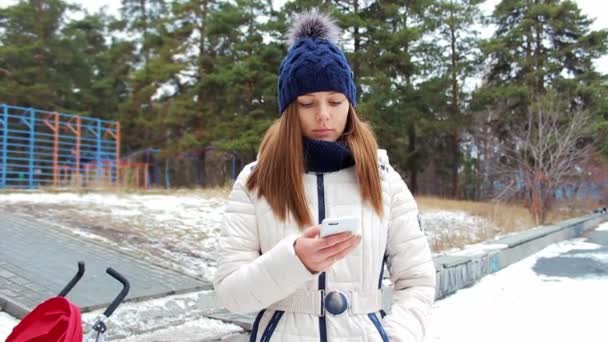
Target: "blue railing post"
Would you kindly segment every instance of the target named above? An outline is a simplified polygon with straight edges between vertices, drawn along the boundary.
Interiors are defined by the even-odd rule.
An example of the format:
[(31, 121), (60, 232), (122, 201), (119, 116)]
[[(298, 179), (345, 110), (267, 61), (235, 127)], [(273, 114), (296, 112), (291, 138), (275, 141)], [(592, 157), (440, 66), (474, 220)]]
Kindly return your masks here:
[(7, 105), (2, 105), (3, 109), (2, 130), (3, 134), (2, 137), (2, 166), (1, 170), (0, 188), (6, 188), (6, 183), (7, 168), (8, 170), (7, 163), (8, 141), (8, 109)]
[[(13, 106), (0, 102), (0, 189), (13, 187), (35, 189), (52, 181), (55, 185), (71, 176), (79, 176), (75, 173), (74, 165), (82, 162), (97, 161), (97, 170), (90, 170), (97, 173), (98, 179), (104, 176), (103, 160), (112, 158), (116, 151), (116, 147), (119, 143), (118, 129), (114, 131), (107, 129), (107, 125), (115, 123), (118, 127), (119, 123), (96, 118), (86, 118), (87, 122), (80, 127), (79, 116), (39, 110), (32, 107), (21, 107)], [(82, 145), (78, 139), (81, 128), (88, 131), (92, 134), (85, 134), (82, 138)], [(112, 136), (112, 139), (103, 137), (107, 133)], [(61, 134), (68, 129), (71, 133)], [(81, 159), (75, 160), (79, 155)]]
[(34, 171), (35, 149), (35, 112), (33, 108), (30, 108), (30, 116), (29, 127), (30, 131), (29, 148), (29, 188), (32, 189), (34, 188), (34, 175), (35, 169)]
[(101, 166), (102, 144), (102, 140), (103, 134), (102, 127), (102, 123), (100, 119), (96, 119), (97, 123), (96, 144), (97, 150), (96, 154), (97, 176), (98, 183), (101, 179), (101, 175), (102, 169), (101, 171), (102, 164)]

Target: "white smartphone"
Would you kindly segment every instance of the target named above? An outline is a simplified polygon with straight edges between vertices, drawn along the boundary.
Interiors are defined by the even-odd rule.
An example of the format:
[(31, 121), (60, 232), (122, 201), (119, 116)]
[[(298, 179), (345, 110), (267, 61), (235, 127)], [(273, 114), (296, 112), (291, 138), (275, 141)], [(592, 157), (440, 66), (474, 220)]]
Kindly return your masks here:
[(324, 219), (321, 224), (320, 237), (323, 238), (335, 234), (349, 231), (356, 235), (361, 235), (360, 226), (360, 221), (358, 217), (352, 216), (345, 216), (341, 217), (329, 217)]

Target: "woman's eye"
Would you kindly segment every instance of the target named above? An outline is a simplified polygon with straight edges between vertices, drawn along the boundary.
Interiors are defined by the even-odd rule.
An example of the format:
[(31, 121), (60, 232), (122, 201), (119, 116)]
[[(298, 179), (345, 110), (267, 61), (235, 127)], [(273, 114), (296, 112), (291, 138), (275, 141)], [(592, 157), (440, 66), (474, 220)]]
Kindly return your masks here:
[(304, 103), (300, 102), (299, 104), (304, 107), (310, 107), (314, 104), (312, 102), (310, 103)]
[(340, 102), (332, 101), (330, 101), (330, 105), (334, 106), (338, 106), (342, 104), (341, 100)]

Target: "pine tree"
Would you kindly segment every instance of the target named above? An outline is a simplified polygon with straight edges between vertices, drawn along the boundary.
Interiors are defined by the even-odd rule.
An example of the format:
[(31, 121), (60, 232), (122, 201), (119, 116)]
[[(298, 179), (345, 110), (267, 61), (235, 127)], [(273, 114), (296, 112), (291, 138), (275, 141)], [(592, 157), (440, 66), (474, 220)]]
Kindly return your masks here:
[[(590, 30), (591, 20), (583, 14), (574, 2), (558, 0), (503, 0), (497, 6), (492, 16), (492, 21), (497, 27), (495, 35), (483, 44), (483, 50), (488, 58), (488, 69), (484, 76), (484, 84), (474, 95), (474, 103), (479, 112), (484, 112), (488, 114), (485, 119), (491, 133), (501, 145), (496, 148), (517, 153), (526, 149), (521, 140), (521, 133), (529, 132), (535, 123), (525, 117), (531, 110), (534, 99), (543, 98), (549, 93), (570, 101), (570, 105), (562, 107), (569, 111), (581, 110), (592, 113), (599, 128), (604, 118), (597, 114), (606, 105), (599, 95), (605, 93), (605, 78), (594, 69), (593, 60), (606, 53), (608, 34), (606, 30), (594, 31)], [(518, 169), (518, 164), (506, 158), (493, 172)], [(508, 175), (511, 180), (520, 177), (519, 173)], [(523, 193), (529, 190), (524, 187), (518, 190)], [(560, 124), (566, 126), (570, 123), (566, 120)]]
[[(214, 120), (212, 139), (218, 147), (231, 150), (243, 160), (249, 161), (255, 159), (258, 145), (264, 132), (278, 116), (277, 80), (280, 61), (285, 52), (283, 42), (270, 39), (271, 30), (278, 24), (271, 14), (269, 4), (250, 0), (239, 0), (234, 7), (227, 5), (218, 10), (211, 22), (212, 28), (210, 35), (211, 41), (223, 40), (226, 36), (230, 37), (230, 42), (225, 41), (227, 49), (218, 53), (223, 57), (210, 77), (216, 84), (211, 86), (206, 90), (217, 89), (223, 91), (224, 97), (215, 97), (222, 100), (213, 116)], [(264, 22), (260, 21), (263, 16), (269, 19)], [(233, 31), (233, 35), (227, 35), (227, 31)]]
[(166, 41), (164, 35), (168, 13), (166, 4), (164, 0), (122, 0), (121, 13), (125, 28), (132, 34), (132, 43), (135, 47), (132, 61), (135, 71), (129, 74), (129, 89), (130, 95), (127, 102), (121, 106), (121, 114), (124, 130), (126, 136), (139, 136), (138, 144), (131, 144), (129, 148), (143, 148), (152, 147), (160, 141), (162, 133), (154, 128), (160, 120), (160, 116), (152, 98), (158, 93), (163, 81), (158, 75), (154, 74), (151, 66), (154, 59), (163, 58), (158, 54)]
[(438, 26), (436, 30), (438, 38), (437, 43), (441, 52), (439, 57), (438, 66), (442, 73), (441, 77), (447, 82), (446, 87), (447, 98), (444, 120), (439, 121), (441, 136), (445, 141), (441, 143), (443, 148), (435, 150), (447, 152), (438, 154), (444, 159), (439, 162), (446, 168), (450, 178), (450, 195), (455, 198), (461, 195), (461, 186), (459, 180), (459, 170), (461, 166), (461, 145), (465, 131), (471, 125), (471, 118), (468, 109), (468, 95), (465, 91), (464, 86), (466, 81), (471, 79), (474, 73), (478, 71), (476, 67), (481, 59), (479, 48), (479, 32), (474, 28), (481, 23), (482, 17), (479, 6), (484, 0), (439, 0), (432, 8), (432, 14), (434, 21)]
[(67, 24), (63, 32), (63, 40), (74, 54), (69, 66), (74, 89), (78, 90), (71, 102), (65, 104), (71, 111), (106, 119), (115, 119), (119, 117), (118, 113), (120, 104), (124, 102), (128, 96), (127, 77), (131, 71), (130, 63), (133, 45), (127, 42), (117, 40), (116, 38), (105, 39), (115, 33), (116, 20), (102, 13), (86, 15), (83, 19), (73, 21)]
[(70, 66), (70, 60), (77, 58), (74, 53), (62, 38), (61, 31), (65, 23), (67, 10), (76, 8), (60, 0), (32, 0), (20, 2), (13, 6), (6, 8), (0, 16), (0, 72), (0, 99), (4, 102), (25, 107), (31, 106), (55, 110), (66, 110), (66, 104), (70, 103), (74, 96), (75, 87), (71, 81)]
[(425, 57), (432, 48), (432, 43), (428, 44), (421, 39), (432, 27), (426, 19), (432, 0), (410, 0), (408, 1), (381, 1), (373, 3), (362, 12), (367, 24), (365, 41), (362, 45), (366, 65), (362, 67), (361, 83), (364, 90), (361, 103), (361, 111), (372, 121), (381, 145), (388, 149), (397, 167), (409, 171), (409, 187), (415, 194), (418, 186), (418, 173), (423, 168), (426, 146), (419, 141), (430, 102), (423, 102), (422, 99), (429, 99), (421, 89), (431, 89), (432, 87), (421, 88), (419, 81), (429, 70)]
[(483, 44), (484, 53), (489, 57), (489, 68), (484, 78), (485, 84), (476, 95), (476, 102), (479, 107), (486, 106), (500, 107), (500, 121), (496, 123), (497, 130), (502, 137), (509, 128), (521, 121), (521, 117), (526, 111), (532, 97), (541, 96), (548, 87), (590, 104), (589, 87), (596, 85), (600, 77), (593, 67), (593, 59), (606, 53), (608, 30), (590, 31), (591, 20), (581, 13), (577, 5), (571, 1), (553, 0), (503, 0), (497, 6), (492, 16), (492, 21), (497, 27), (494, 36)]

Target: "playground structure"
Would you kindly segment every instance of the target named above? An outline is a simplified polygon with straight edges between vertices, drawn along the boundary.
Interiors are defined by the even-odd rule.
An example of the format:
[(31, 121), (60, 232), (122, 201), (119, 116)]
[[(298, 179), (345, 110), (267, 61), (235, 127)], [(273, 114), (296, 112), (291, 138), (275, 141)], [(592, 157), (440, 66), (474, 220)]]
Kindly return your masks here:
[(119, 122), (95, 118), (0, 104), (0, 189), (33, 189), (43, 187), (97, 187), (110, 186), (147, 188), (149, 184), (148, 175), (148, 163), (135, 163), (121, 160), (121, 135)]

